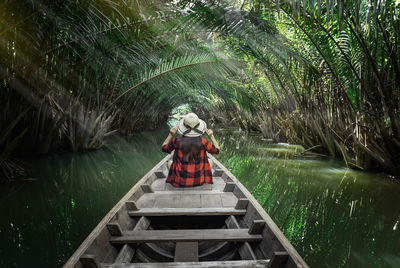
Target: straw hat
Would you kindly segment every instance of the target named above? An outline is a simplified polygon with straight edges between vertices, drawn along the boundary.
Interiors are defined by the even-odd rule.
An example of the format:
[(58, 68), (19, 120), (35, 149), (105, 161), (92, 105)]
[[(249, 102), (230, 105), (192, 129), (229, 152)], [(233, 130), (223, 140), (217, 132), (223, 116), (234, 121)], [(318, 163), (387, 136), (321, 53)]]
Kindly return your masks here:
[(178, 125), (178, 132), (184, 136), (190, 137), (194, 137), (201, 136), (204, 132), (206, 128), (206, 124), (203, 120), (199, 119), (197, 115), (194, 113), (189, 113), (184, 116), (184, 118), (179, 121), (177, 127)]

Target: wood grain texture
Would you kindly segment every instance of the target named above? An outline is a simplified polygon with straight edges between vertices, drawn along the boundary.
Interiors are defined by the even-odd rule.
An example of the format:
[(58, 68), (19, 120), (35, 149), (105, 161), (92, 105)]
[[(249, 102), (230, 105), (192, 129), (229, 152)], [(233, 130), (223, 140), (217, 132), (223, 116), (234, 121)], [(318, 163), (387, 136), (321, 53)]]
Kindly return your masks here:
[(132, 259), (135, 252), (135, 251), (129, 244), (125, 244), (121, 249), (119, 253), (114, 262), (115, 263), (130, 263), (130, 262)]
[(85, 254), (80, 257), (80, 260), (84, 268), (99, 268), (101, 267), (99, 262), (96, 259), (95, 255), (89, 254)]
[(130, 211), (127, 213), (131, 216), (171, 216), (190, 215), (194, 216), (199, 215), (197, 216), (214, 215), (244, 215), (247, 211), (243, 209), (227, 208), (144, 208), (137, 211)]
[(221, 169), (215, 169), (212, 175), (212, 176), (217, 177), (221, 177), (223, 173), (223, 170)]
[(221, 197), (218, 193), (218, 195), (212, 195), (204, 194), (202, 195), (201, 196), (201, 207), (204, 208), (211, 208), (222, 207), (222, 204)]
[(287, 261), (289, 256), (287, 252), (274, 252), (273, 256), (270, 261), (268, 265), (268, 268), (279, 268), (284, 267)]
[(225, 223), (228, 229), (239, 229), (240, 227), (239, 223), (238, 222), (235, 217), (236, 216), (230, 215), (225, 221)]
[(249, 243), (247, 242), (245, 242), (238, 250), (240, 256), (242, 260), (255, 260), (257, 259)]
[(253, 235), (248, 233), (248, 229), (196, 229), (190, 230), (186, 229), (184, 230), (157, 230), (135, 231), (126, 231), (122, 237), (111, 237), (109, 242), (118, 244), (125, 243), (133, 243), (156, 242), (180, 242), (211, 241), (215, 242), (226, 241), (258, 241), (262, 240), (262, 235)]
[(139, 209), (135, 201), (126, 201), (126, 206), (127, 210), (134, 211), (138, 210)]
[(133, 230), (135, 231), (142, 230), (147, 230), (150, 224), (150, 220), (147, 218), (143, 216), (139, 219), (139, 220), (135, 226)]
[(235, 187), (236, 187), (236, 184), (233, 182), (227, 182), (224, 187), (223, 191), (226, 192), (233, 192)]
[(108, 268), (218, 268), (222, 267), (243, 268), (264, 268), (268, 266), (269, 260), (258, 260), (254, 261), (244, 260), (240, 260), (236, 261), (216, 261), (194, 262), (184, 262), (164, 263), (166, 262), (160, 263), (142, 263), (120, 264), (111, 264), (103, 263), (101, 267)]
[(249, 233), (252, 234), (261, 234), (265, 226), (266, 222), (263, 220), (253, 220), (253, 221), (249, 229)]
[(220, 195), (221, 197), (222, 206), (225, 207), (235, 207), (236, 203), (237, 205), (238, 199), (233, 195), (234, 194), (230, 192), (228, 193), (224, 193)]
[(201, 208), (201, 199), (200, 194), (197, 194), (197, 190), (195, 193), (191, 194), (183, 194), (181, 195), (180, 206), (178, 207), (185, 208)]
[(121, 228), (118, 223), (114, 222), (112, 223), (107, 223), (106, 225), (108, 230), (112, 236), (122, 236), (122, 232)]
[(249, 202), (250, 201), (246, 198), (239, 198), (235, 206), (236, 209), (246, 209)]
[(152, 196), (155, 200), (154, 208), (175, 208), (179, 207), (180, 203), (181, 196), (179, 195), (152, 195)]
[(142, 189), (144, 193), (153, 193), (154, 191), (151, 186), (152, 185), (146, 184), (142, 184), (141, 186), (141, 190)]
[(145, 193), (147, 194), (142, 195), (136, 202), (139, 209), (144, 208), (149, 208), (154, 207), (156, 199), (154, 198), (154, 194), (150, 193)]
[[(155, 191), (153, 194), (156, 195), (184, 195), (201, 194), (221, 194), (224, 192), (217, 190), (205, 190), (187, 191), (173, 191), (166, 190), (162, 191)], [(151, 194), (146, 194), (150, 196), (153, 195)]]
[(165, 191), (166, 185), (166, 184), (165, 180), (161, 179), (157, 179), (159, 180), (155, 180), (152, 185), (151, 185), (153, 189), (155, 192), (160, 191)]

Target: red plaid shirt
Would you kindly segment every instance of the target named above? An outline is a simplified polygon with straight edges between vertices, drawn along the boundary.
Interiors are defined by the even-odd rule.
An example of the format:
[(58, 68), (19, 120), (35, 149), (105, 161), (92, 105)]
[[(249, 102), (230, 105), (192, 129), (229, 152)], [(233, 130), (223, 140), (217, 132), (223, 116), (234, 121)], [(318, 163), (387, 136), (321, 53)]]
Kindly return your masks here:
[(213, 154), (218, 154), (219, 150), (206, 139), (201, 137), (202, 143), (202, 148), (200, 152), (200, 157), (196, 161), (191, 163), (183, 160), (183, 152), (179, 149), (181, 137), (176, 137), (178, 138), (173, 138), (170, 142), (162, 147), (162, 152), (170, 153), (175, 150), (173, 157), (173, 161), (171, 166), (169, 172), (166, 182), (170, 183), (176, 187), (190, 187), (200, 185), (204, 183), (213, 183), (211, 169), (206, 152)]

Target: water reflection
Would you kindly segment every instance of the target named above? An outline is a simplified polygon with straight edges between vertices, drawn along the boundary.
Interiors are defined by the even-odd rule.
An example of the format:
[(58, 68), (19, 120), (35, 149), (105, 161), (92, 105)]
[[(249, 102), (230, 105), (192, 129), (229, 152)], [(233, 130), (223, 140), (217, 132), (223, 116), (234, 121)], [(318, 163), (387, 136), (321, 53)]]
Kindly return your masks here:
[(116, 139), (110, 142), (105, 150), (82, 154), (54, 155), (40, 159), (25, 160), (30, 167), (32, 176), (39, 180), (31, 183), (10, 185), (1, 189), (3, 194), (0, 200), (0, 210), (3, 216), (0, 225), (1, 244), (0, 249), (0, 267), (30, 267), (33, 262), (35, 267), (61, 267), (100, 220), (129, 189), (150, 169), (164, 156), (160, 149), (160, 142), (167, 131), (147, 133), (126, 139)]
[(230, 135), (220, 135), (224, 149), (220, 159), (252, 193), (271, 216), (299, 252), (311, 267), (400, 267), (400, 242), (399, 229), (393, 227), (399, 222), (400, 210), (398, 205), (400, 200), (400, 187), (399, 183), (382, 174), (374, 174), (346, 169), (341, 161), (325, 160), (302, 160), (296, 159), (295, 155), (305, 150), (296, 146), (291, 147), (285, 144), (271, 145), (266, 146), (261, 137), (243, 136), (236, 138)]

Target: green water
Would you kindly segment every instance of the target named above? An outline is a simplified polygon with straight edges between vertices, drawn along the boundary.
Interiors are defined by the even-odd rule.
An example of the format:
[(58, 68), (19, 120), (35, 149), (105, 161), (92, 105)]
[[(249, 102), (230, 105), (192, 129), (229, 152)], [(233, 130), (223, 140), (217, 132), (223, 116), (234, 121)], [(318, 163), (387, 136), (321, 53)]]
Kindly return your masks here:
[[(301, 146), (282, 144), (270, 144), (259, 136), (236, 131), (215, 130), (216, 136), (222, 147), (221, 153), (217, 158), (251, 191), (311, 267), (400, 267), (400, 182), (383, 175), (350, 170), (344, 167), (342, 162), (318, 158), (304, 159), (295, 156), (303, 151)], [(69, 257), (101, 219), (127, 191), (165, 155), (161, 151), (160, 146), (168, 132), (167, 128), (156, 131), (143, 133), (129, 138), (120, 138), (109, 141), (106, 149), (90, 153), (54, 155), (39, 159), (25, 159), (31, 174), (37, 181), (0, 186), (0, 267), (61, 267)]]

